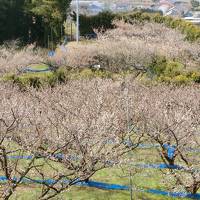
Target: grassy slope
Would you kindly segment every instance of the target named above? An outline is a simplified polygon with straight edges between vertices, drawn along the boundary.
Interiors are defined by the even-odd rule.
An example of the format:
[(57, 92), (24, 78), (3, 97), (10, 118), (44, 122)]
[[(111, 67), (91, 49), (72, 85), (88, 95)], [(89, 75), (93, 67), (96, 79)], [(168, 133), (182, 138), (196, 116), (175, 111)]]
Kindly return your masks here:
[[(129, 170), (132, 174), (133, 188), (142, 188), (146, 189), (150, 188), (153, 189), (168, 190), (162, 181), (162, 173), (160, 170), (152, 169), (147, 169), (143, 170), (139, 169), (135, 169), (132, 164), (137, 162), (154, 163), (161, 163), (160, 157), (156, 156), (156, 151), (154, 150), (148, 151), (150, 150), (138, 150), (133, 153), (129, 153), (128, 157), (132, 160), (128, 164), (128, 166), (123, 165), (118, 167), (106, 169), (102, 170), (95, 174), (92, 180), (101, 181), (107, 183), (119, 184), (126, 185), (130, 185)], [(86, 200), (84, 199), (93, 200), (126, 200), (130, 199), (130, 191), (108, 191), (92, 188), (73, 186), (69, 190), (53, 199), (78, 200)], [(22, 185), (11, 199), (13, 200), (17, 199), (18, 200), (33, 200), (38, 199), (39, 191), (40, 189), (38, 185), (32, 185), (28, 187), (24, 185)], [(137, 191), (133, 191), (134, 195), (134, 199), (141, 200), (147, 199), (150, 200), (171, 200), (176, 198), (167, 198), (166, 196), (154, 195), (146, 193), (139, 192)], [(22, 161), (22, 163), (24, 166), (27, 161)], [(44, 170), (48, 171), (48, 167)]]

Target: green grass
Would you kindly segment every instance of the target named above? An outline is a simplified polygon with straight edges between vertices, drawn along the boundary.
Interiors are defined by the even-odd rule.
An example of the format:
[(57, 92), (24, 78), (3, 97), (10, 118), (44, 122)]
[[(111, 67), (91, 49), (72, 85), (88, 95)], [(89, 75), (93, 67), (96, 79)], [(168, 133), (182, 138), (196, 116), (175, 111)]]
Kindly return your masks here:
[[(169, 190), (162, 180), (163, 178), (163, 174), (161, 170), (153, 169), (137, 169), (131, 164), (136, 162), (155, 163), (161, 163), (161, 159), (156, 155), (156, 150), (152, 148), (150, 152), (148, 149), (138, 149), (133, 153), (129, 153), (127, 157), (133, 160), (126, 165), (117, 166), (99, 171), (93, 176), (91, 180), (93, 180), (113, 184), (130, 185), (130, 178), (129, 173), (131, 170), (132, 176), (133, 188), (142, 189), (156, 189), (165, 191)], [(99, 189), (83, 187), (73, 186), (55, 198), (54, 200), (60, 199), (67, 200), (115, 200), (130, 200), (130, 191), (107, 191)], [(24, 184), (19, 187), (16, 192), (11, 199), (14, 200), (33, 200), (38, 199), (39, 193), (40, 195), (41, 186), (34, 184), (28, 186)], [(134, 199), (141, 200), (172, 200), (177, 198), (172, 198), (160, 195), (155, 195), (143, 192), (138, 191), (133, 189)], [(48, 165), (43, 168), (49, 178), (52, 177), (51, 171)], [(64, 170), (65, 169), (58, 164), (54, 162), (54, 167), (60, 170)], [(21, 160), (20, 164), (24, 166), (29, 162), (26, 160)], [(42, 159), (38, 159), (37, 164), (42, 163)], [(35, 178), (38, 176), (34, 173), (30, 175)]]
[(43, 63), (39, 64), (34, 64), (27, 66), (30, 67), (31, 69), (40, 70), (45, 70), (49, 68), (49, 66), (45, 64), (41, 64)]
[[(130, 191), (107, 191), (99, 189), (83, 187), (73, 186), (63, 193), (55, 198), (55, 200), (59, 199), (72, 200), (114, 200), (130, 200)], [(108, 169), (100, 171), (93, 178), (93, 180), (101, 181), (109, 183), (124, 184), (129, 185), (129, 177), (122, 178), (119, 176), (124, 174), (120, 171), (122, 170), (111, 168), (113, 169)], [(138, 174), (133, 177), (133, 187), (140, 187), (144, 186), (144, 188), (155, 188), (159, 189), (160, 186), (159, 179), (161, 176), (155, 171), (151, 171), (152, 175), (148, 179), (146, 176), (144, 182), (144, 173)], [(31, 187), (23, 186), (20, 187), (15, 194), (11, 199), (24, 200), (33, 200), (37, 199), (40, 192), (40, 188), (36, 185), (32, 185)], [(138, 192), (137, 190), (133, 190), (134, 199), (141, 200), (147, 199), (150, 200), (171, 200), (176, 199), (159, 195), (153, 195), (148, 193), (142, 192)]]
[[(72, 188), (62, 194), (58, 197), (56, 197), (52, 200), (130, 200), (130, 192), (128, 191), (108, 191), (89, 188), (91, 189), (86, 188), (76, 187), (72, 187)], [(38, 189), (33, 187), (34, 188), (20, 188), (20, 193), (23, 193), (23, 196), (19, 194), (15, 194), (11, 199), (12, 200), (36, 200), (38, 197), (39, 190)], [(146, 193), (140, 193), (136, 191), (133, 191), (133, 196), (134, 200), (174, 200), (177, 198), (172, 198), (154, 195)], [(185, 200), (187, 199), (183, 199), (181, 200)]]

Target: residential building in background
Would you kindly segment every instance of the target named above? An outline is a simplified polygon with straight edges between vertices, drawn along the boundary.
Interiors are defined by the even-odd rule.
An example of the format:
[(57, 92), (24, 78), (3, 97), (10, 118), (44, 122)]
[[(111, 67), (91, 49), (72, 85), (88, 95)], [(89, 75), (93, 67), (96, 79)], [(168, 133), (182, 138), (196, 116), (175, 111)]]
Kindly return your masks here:
[[(146, 9), (161, 13), (165, 16), (171, 16), (185, 19), (186, 20), (190, 21), (197, 24), (199, 23), (198, 19), (200, 15), (200, 11), (192, 11), (192, 7), (191, 0), (89, 0), (83, 1), (85, 0), (81, 0), (79, 1), (80, 7), (80, 13), (82, 14), (91, 15), (95, 15), (103, 11), (110, 10), (108, 11), (117, 12), (124, 12), (131, 11), (137, 9)], [(71, 9), (75, 11), (76, 6), (76, 2), (77, 1), (73, 0), (71, 4)], [(199, 1), (200, 3), (200, 0), (196, 0)]]

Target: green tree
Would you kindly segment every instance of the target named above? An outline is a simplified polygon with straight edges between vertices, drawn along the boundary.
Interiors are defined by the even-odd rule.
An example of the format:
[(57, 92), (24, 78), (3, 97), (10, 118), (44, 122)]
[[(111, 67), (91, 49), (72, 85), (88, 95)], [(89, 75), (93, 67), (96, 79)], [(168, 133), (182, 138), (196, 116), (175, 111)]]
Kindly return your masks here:
[(54, 25), (57, 23), (63, 22), (65, 18), (67, 9), (68, 9), (71, 2), (71, 0), (32, 0), (31, 3), (31, 11), (35, 14), (43, 17), (44, 21), (49, 24)]
[[(85, 35), (89, 34), (94, 33), (94, 29), (96, 29), (100, 31), (104, 31), (108, 29), (110, 29), (114, 27), (112, 23), (114, 19), (115, 19), (117, 15), (109, 11), (104, 11), (106, 12), (102, 12), (97, 15), (91, 16), (84, 15), (80, 15), (80, 33), (81, 35)], [(74, 22), (76, 21), (76, 14), (75, 12), (70, 16), (73, 18)]]
[(23, 41), (28, 40), (28, 26), (30, 18), (28, 17), (24, 11), (24, 8), (25, 0), (0, 0), (0, 32), (1, 30), (0, 38), (0, 42), (3, 42), (4, 40), (8, 40), (20, 38)]
[(37, 44), (44, 46), (47, 42), (48, 35), (55, 33), (54, 39), (60, 38), (62, 34), (64, 19), (65, 21), (66, 12), (69, 7), (71, 0), (0, 0), (0, 43), (6, 40), (12, 40), (19, 39), (25, 44), (32, 42), (37, 42)]
[(199, 1), (193, 0), (191, 0), (191, 4), (193, 8), (199, 7), (200, 3), (199, 5)]
[(57, 42), (62, 36), (64, 28), (64, 22), (66, 18), (66, 13), (69, 8), (71, 1), (72, 0), (33, 0), (29, 2), (27, 7), (30, 12), (31, 12), (38, 17), (42, 18), (42, 22), (44, 27), (44, 39), (46, 42), (49, 36), (51, 41)]

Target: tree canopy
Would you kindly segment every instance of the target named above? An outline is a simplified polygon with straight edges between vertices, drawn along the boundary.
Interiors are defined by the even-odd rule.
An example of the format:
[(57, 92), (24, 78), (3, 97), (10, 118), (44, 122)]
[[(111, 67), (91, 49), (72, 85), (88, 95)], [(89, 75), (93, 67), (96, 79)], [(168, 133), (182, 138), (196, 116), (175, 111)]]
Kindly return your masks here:
[(69, 7), (71, 0), (32, 0), (31, 4), (30, 5), (31, 9), (30, 9), (35, 15), (42, 16), (45, 22), (54, 25), (55, 23), (62, 22), (65, 18), (67, 10), (68, 6)]
[(40, 45), (45, 46), (49, 34), (55, 34), (55, 38), (58, 38), (58, 32), (60, 37), (62, 36), (62, 32), (60, 32), (62, 26), (68, 9), (71, 2), (71, 0), (0, 0), (0, 44), (6, 40), (12, 40), (19, 39), (26, 44), (30, 42), (36, 42)]

